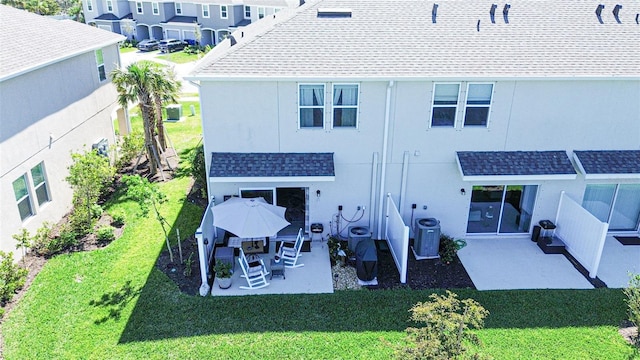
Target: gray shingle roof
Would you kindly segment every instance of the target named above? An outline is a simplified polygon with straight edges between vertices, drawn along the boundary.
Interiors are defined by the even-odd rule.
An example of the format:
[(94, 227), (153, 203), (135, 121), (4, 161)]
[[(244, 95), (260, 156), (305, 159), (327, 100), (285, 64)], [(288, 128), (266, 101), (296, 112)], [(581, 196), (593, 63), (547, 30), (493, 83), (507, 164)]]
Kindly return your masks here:
[(296, 177), (319, 176), (335, 176), (333, 156), (333, 153), (241, 153), (213, 152), (211, 158), (210, 177)]
[(111, 13), (104, 13), (106, 14), (102, 14), (94, 19), (95, 20), (107, 20), (111, 21), (120, 20), (117, 16)]
[(197, 22), (197, 17), (191, 16), (175, 16), (166, 21), (168, 23), (170, 22), (179, 23), (194, 24), (192, 23)]
[(5, 5), (0, 5), (0, 81), (4, 80), (47, 64), (113, 44), (125, 39), (124, 36), (69, 20), (56, 20), (13, 8)]
[(527, 175), (575, 175), (576, 173), (570, 160), (565, 151), (492, 151), (478, 152), (465, 151), (456, 153), (464, 176), (504, 176)]
[[(616, 22), (612, 13), (614, 2), (607, 2), (602, 14), (603, 24), (599, 24), (595, 11), (598, 3), (591, 0), (556, 1), (550, 0), (524, 0), (511, 3), (507, 25), (503, 19), (501, 2), (496, 12), (495, 23), (491, 23), (489, 12), (492, 2), (484, 0), (438, 0), (436, 23), (432, 23), (432, 7), (435, 1), (413, 0), (311, 0), (299, 8), (279, 12), (274, 18), (268, 17), (237, 31), (234, 36), (239, 43), (230, 48), (228, 40), (215, 47), (194, 72), (194, 78), (227, 78), (231, 77), (311, 79), (316, 78), (344, 79), (455, 78), (526, 78), (623, 77), (640, 78), (640, 27), (634, 19), (640, 11), (640, 1), (618, 0), (623, 6), (619, 13), (620, 23)], [(353, 16), (347, 18), (317, 17), (317, 8), (350, 8)]]
[(574, 151), (587, 175), (588, 174), (640, 174), (640, 150), (610, 150), (606, 151)]

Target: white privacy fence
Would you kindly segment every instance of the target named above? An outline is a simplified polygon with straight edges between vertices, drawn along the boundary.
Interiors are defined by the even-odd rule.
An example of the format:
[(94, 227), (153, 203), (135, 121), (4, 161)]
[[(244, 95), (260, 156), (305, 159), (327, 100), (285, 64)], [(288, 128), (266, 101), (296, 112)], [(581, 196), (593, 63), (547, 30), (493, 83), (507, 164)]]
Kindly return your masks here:
[(596, 277), (608, 229), (608, 223), (603, 223), (585, 209), (578, 203), (562, 192), (555, 223), (557, 227), (555, 231), (555, 235), (563, 240), (569, 253), (587, 269), (591, 278)]
[(392, 256), (400, 274), (400, 283), (406, 283), (409, 249), (409, 227), (405, 225), (395, 204), (389, 192), (387, 196), (386, 216), (384, 237), (391, 251)]
[(213, 201), (209, 203), (209, 204), (203, 216), (200, 226), (196, 231), (195, 236), (197, 241), (201, 280), (200, 295), (205, 296), (209, 293), (208, 277), (210, 260), (212, 255), (214, 245), (216, 238), (216, 229), (213, 225), (213, 213), (210, 208), (215, 205)]

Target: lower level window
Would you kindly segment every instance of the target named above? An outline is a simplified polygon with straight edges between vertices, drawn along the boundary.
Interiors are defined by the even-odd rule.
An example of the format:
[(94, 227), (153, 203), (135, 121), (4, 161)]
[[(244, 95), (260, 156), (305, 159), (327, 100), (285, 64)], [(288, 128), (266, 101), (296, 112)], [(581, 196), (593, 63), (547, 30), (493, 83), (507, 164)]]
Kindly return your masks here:
[(20, 214), (21, 220), (24, 221), (33, 215), (33, 211), (28, 187), (27, 183), (26, 174), (20, 177), (13, 182), (13, 188), (15, 197), (17, 204), (18, 210)]
[(50, 200), (43, 163), (40, 163), (35, 167), (31, 169), (31, 175), (38, 205), (41, 206), (45, 203), (50, 201)]

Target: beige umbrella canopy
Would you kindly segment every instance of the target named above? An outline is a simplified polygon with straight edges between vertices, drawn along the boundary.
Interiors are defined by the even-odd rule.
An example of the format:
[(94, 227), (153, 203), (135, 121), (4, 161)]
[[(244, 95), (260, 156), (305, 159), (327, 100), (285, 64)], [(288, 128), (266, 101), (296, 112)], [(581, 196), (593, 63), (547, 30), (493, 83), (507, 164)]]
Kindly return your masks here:
[(272, 236), (285, 227), (290, 224), (283, 216), (287, 208), (269, 204), (262, 197), (254, 198), (238, 198), (234, 197), (212, 208), (214, 219), (213, 225), (228, 231), (242, 238), (255, 238)]

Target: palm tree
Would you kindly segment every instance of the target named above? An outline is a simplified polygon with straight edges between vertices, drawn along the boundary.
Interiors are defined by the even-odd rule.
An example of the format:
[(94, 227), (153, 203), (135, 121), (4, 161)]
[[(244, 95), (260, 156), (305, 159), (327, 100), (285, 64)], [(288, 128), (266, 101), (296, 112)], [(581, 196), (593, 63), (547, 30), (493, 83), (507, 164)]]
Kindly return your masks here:
[(178, 103), (178, 97), (181, 86), (181, 82), (176, 79), (175, 73), (172, 68), (163, 68), (159, 66), (155, 66), (155, 71), (154, 71), (151, 79), (153, 100), (155, 105), (156, 123), (157, 132), (160, 145), (163, 151), (166, 149), (166, 139), (163, 122), (162, 113), (162, 107), (165, 102)]
[(125, 70), (117, 68), (110, 73), (110, 77), (118, 92), (118, 101), (121, 106), (126, 109), (130, 103), (137, 101), (140, 109), (143, 121), (145, 144), (145, 148), (150, 167), (150, 174), (154, 176), (157, 172), (157, 166), (156, 161), (158, 153), (154, 137), (155, 135), (155, 124), (156, 118), (153, 99), (154, 79), (157, 76), (155, 66), (148, 62), (134, 62), (128, 66)]

